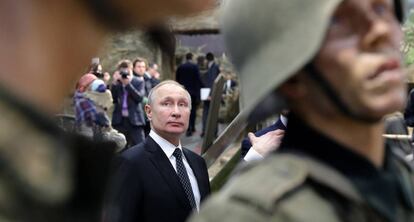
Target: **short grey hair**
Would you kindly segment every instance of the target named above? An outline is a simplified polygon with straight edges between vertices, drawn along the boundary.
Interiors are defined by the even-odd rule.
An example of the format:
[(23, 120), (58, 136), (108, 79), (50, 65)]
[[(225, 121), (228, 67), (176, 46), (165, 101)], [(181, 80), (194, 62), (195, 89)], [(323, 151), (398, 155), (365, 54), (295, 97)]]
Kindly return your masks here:
[(165, 80), (156, 85), (155, 87), (151, 89), (148, 95), (148, 100), (147, 104), (150, 105), (152, 104), (155, 98), (154, 97), (155, 92), (161, 87), (165, 85), (169, 85), (169, 84), (178, 86), (178, 87), (182, 88), (185, 92), (189, 100), (189, 106), (191, 110), (191, 97), (189, 93), (185, 88), (184, 86), (177, 82), (173, 80)]

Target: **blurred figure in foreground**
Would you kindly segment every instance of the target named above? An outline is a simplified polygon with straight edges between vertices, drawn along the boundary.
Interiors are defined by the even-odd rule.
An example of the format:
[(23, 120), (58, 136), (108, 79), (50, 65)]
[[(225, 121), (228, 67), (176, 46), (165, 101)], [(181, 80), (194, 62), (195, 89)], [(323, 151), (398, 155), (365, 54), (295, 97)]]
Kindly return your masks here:
[(257, 221), (332, 221), (406, 221), (414, 221), (414, 170), (397, 151), (401, 148), (385, 145), (383, 116), (404, 108), (406, 97), (406, 87), (400, 45), (402, 38), (401, 22), (403, 9), (400, 0), (314, 0), (264, 0), (259, 3), (249, 0), (229, 0), (224, 3), (223, 22), (223, 34), (231, 57), (240, 74), (243, 103), (246, 107), (243, 117), (253, 121), (263, 118), (278, 111), (286, 101), (290, 110), (287, 129), (277, 152), (255, 166), (247, 168), (223, 188), (218, 195), (206, 202), (199, 215), (195, 215), (192, 221)]
[[(139, 26), (149, 26), (172, 14), (189, 14), (203, 9), (214, 2), (210, 0), (197, 1), (183, 0), (162, 1), (158, 0), (145, 1), (131, 0), (110, 1), (76, 0), (53, 1), (37, 0), (1, 0), (0, 5), (0, 109), (2, 116), (0, 123), (0, 157), (2, 161), (0, 177), (0, 221), (98, 221), (103, 189), (107, 175), (107, 165), (113, 153), (113, 143), (98, 144), (73, 135), (67, 135), (47, 117), (59, 112), (62, 103), (82, 74), (90, 59), (96, 55), (112, 30), (119, 31)], [(135, 13), (138, 8), (145, 9), (140, 13)]]

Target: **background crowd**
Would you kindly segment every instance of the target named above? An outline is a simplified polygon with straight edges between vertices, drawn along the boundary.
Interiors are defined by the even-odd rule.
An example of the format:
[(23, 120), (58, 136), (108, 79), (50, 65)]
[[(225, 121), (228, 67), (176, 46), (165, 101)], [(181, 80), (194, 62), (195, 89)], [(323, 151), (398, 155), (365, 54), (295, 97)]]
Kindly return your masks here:
[[(144, 111), (145, 106), (148, 100), (148, 95), (152, 88), (161, 82), (162, 76), (156, 63), (149, 63), (147, 59), (139, 57), (132, 60), (125, 59), (118, 62), (115, 71), (111, 74), (105, 71), (97, 58), (93, 59), (87, 73), (80, 78), (76, 86), (73, 98), (73, 102), (75, 114), (75, 130), (81, 134), (94, 139), (112, 140), (116, 142), (118, 151), (128, 148), (143, 142), (150, 132), (150, 123)], [(185, 136), (192, 136), (196, 131), (196, 118), (200, 116), (201, 130), (197, 136), (204, 137), (211, 98), (210, 94), (216, 78), (222, 72), (226, 80), (221, 101), (221, 116), (226, 122), (230, 122), (238, 112), (238, 90), (235, 76), (228, 71), (221, 72), (220, 67), (211, 51), (205, 55), (206, 60), (200, 59), (203, 55), (198, 55), (198, 61), (193, 60), (194, 55), (189, 52), (182, 63), (177, 66), (175, 80), (184, 86), (191, 96), (192, 106), (189, 126)], [(201, 98), (201, 90), (207, 90), (206, 98)], [(199, 108), (203, 109), (201, 114), (196, 114)]]

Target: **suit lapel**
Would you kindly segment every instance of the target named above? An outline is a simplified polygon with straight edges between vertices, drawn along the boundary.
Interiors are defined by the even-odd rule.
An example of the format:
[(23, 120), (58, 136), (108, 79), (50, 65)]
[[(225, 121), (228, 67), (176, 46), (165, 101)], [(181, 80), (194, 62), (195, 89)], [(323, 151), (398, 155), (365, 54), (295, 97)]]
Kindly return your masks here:
[(192, 157), (193, 156), (189, 154), (190, 151), (186, 150), (188, 149), (183, 148), (184, 154), (191, 168), (192, 169), (197, 181), (201, 199), (202, 200), (205, 198), (208, 193), (208, 187), (204, 186), (204, 184), (208, 183), (208, 181), (204, 181), (203, 178), (202, 171), (201, 167), (199, 163), (197, 163), (196, 159)]
[(151, 161), (158, 170), (164, 179), (166, 183), (171, 188), (173, 195), (175, 195), (178, 200), (185, 208), (192, 209), (189, 202), (187, 198), (184, 190), (175, 171), (168, 158), (156, 142), (150, 137), (148, 137), (145, 142), (145, 146), (147, 150), (151, 153), (151, 158), (150, 156)]

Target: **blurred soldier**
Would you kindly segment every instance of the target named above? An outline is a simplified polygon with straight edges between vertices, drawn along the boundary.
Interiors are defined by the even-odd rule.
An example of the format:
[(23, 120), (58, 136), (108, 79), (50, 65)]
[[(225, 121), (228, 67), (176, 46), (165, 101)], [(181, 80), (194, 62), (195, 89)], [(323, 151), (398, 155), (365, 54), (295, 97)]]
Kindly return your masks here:
[[(1, 0), (0, 5), (0, 110), (2, 116), (0, 123), (0, 157), (1, 161), (0, 186), (0, 221), (95, 221), (99, 218), (100, 198), (103, 191), (107, 168), (105, 163), (109, 162), (113, 151), (108, 144), (96, 144), (82, 138), (64, 134), (45, 114), (50, 116), (59, 111), (63, 101), (82, 74), (83, 67), (87, 66), (90, 59), (96, 55), (111, 30), (127, 28), (157, 21), (170, 14), (187, 14), (204, 8), (209, 1), (176, 0), (168, 1), (153, 0), (149, 1), (125, 0), (116, 1), (70, 0), (56, 1), (34, 0)], [(146, 9), (141, 13), (134, 13), (137, 8)]]
[(230, 54), (241, 75), (242, 97), (250, 120), (271, 113), (275, 113), (283, 98), (288, 102), (291, 112), (288, 117), (287, 130), (277, 153), (262, 161), (255, 167), (251, 167), (229, 182), (218, 195), (206, 203), (200, 213), (193, 221), (387, 221), (414, 221), (414, 184), (413, 169), (394, 151), (398, 148), (385, 145), (383, 116), (404, 107), (406, 96), (405, 76), (402, 66), (401, 54), (399, 50), (403, 33), (397, 19), (401, 19), (401, 1), (385, 0), (265, 0), (258, 3), (250, 0), (229, 0), (224, 7), (223, 31)]

